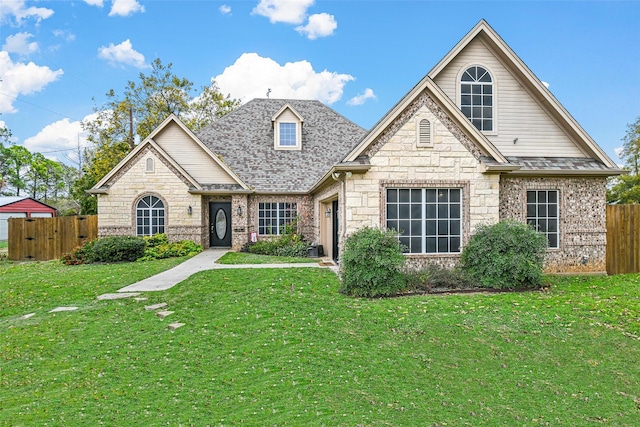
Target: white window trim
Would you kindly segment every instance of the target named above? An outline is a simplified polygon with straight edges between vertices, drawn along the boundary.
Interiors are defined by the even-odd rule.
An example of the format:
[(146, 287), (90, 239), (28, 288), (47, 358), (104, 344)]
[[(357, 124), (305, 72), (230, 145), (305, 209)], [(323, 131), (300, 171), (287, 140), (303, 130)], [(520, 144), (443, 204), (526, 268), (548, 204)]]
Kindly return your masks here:
[(148, 173), (154, 173), (155, 171), (155, 161), (152, 157), (148, 157), (145, 161), (145, 172)]
[(481, 67), (487, 70), (491, 76), (492, 80), (493, 92), (493, 131), (480, 131), (483, 135), (496, 136), (498, 135), (498, 122), (498, 83), (496, 78), (496, 74), (491, 67), (485, 64), (475, 63), (467, 63), (460, 68), (456, 77), (456, 104), (459, 109), (461, 109), (461, 80), (462, 76), (467, 69), (474, 66)]
[[(416, 146), (420, 148), (432, 148), (434, 145), (434, 135), (435, 121), (427, 117), (423, 116), (417, 116), (416, 119)], [(420, 125), (423, 120), (427, 120), (430, 124), (430, 128), (429, 143), (425, 143), (421, 142), (421, 134)]]
[[(548, 246), (547, 250), (554, 251), (560, 250), (562, 245), (561, 238), (561, 227), (562, 225), (560, 220), (561, 216), (561, 205), (560, 201), (561, 193), (559, 189), (549, 188), (527, 188), (525, 191), (525, 221), (527, 224), (529, 220), (528, 211), (527, 213), (528, 205), (528, 195), (529, 191), (544, 191), (548, 192), (552, 191), (556, 193), (556, 210), (557, 208), (555, 219), (557, 221), (556, 242), (556, 246), (552, 247)], [(548, 239), (548, 232), (541, 232)], [(546, 219), (548, 220), (550, 218), (547, 213)], [(538, 203), (536, 200), (535, 206), (538, 207)], [(533, 218), (538, 218), (537, 215)]]
[[(274, 143), (277, 150), (301, 150), (301, 124), (298, 120), (297, 122), (276, 120), (274, 124), (274, 131), (275, 139)], [(280, 124), (290, 123), (295, 124), (296, 128), (296, 145), (280, 145)]]
[[(287, 225), (294, 221), (299, 216), (298, 206), (298, 202), (287, 202), (279, 201), (275, 202), (258, 202), (258, 236), (281, 236), (281, 228), (282, 226), (278, 224), (280, 219), (285, 220), (283, 225)], [(269, 217), (270, 220), (276, 222), (276, 233), (262, 233), (260, 229), (262, 227), (259, 225), (260, 217), (260, 213), (265, 210), (268, 211), (273, 210), (273, 208), (269, 209), (265, 209), (264, 205), (268, 203), (272, 205), (275, 204), (277, 205), (276, 210), (276, 218)], [(286, 204), (296, 205), (295, 209), (295, 215), (289, 218), (291, 220), (287, 223), (286, 210)], [(266, 223), (263, 227), (271, 229), (274, 225), (266, 225)], [(280, 204), (284, 202), (285, 206), (281, 211)], [(291, 211), (294, 211), (292, 208)]]

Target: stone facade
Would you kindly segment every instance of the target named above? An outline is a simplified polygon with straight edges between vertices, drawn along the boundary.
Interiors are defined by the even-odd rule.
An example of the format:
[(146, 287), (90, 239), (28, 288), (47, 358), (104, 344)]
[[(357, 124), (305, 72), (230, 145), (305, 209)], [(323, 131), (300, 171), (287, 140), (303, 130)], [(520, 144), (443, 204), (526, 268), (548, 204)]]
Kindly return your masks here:
[(545, 270), (549, 272), (606, 272), (606, 178), (561, 178), (547, 177), (533, 178), (505, 177), (500, 180), (500, 219), (513, 219), (526, 222), (526, 198), (527, 190), (557, 190), (559, 197), (559, 248), (547, 250)]
[[(400, 117), (397, 122), (389, 127), (394, 133), (384, 132), (369, 150), (372, 168), (364, 175), (354, 175), (346, 180), (346, 196), (344, 200), (346, 215), (346, 235), (364, 226), (381, 227), (386, 226), (386, 188), (462, 188), (463, 197), (462, 246), (467, 242), (473, 229), (477, 224), (497, 221), (499, 217), (499, 175), (485, 174), (478, 158), (480, 153), (477, 147), (469, 147), (470, 141), (449, 119), (441, 120), (441, 110), (427, 95), (421, 95)], [(458, 262), (460, 254), (408, 255), (410, 264), (418, 266), (428, 262), (451, 266)], [(429, 120), (432, 128), (433, 144), (429, 147), (417, 146), (417, 125), (422, 118)]]
[[(312, 240), (315, 238), (313, 201), (312, 195), (250, 195), (248, 198), (248, 214), (247, 219), (250, 232), (258, 232), (258, 226), (259, 222), (258, 213), (259, 203), (296, 203), (298, 211), (298, 232), (302, 234), (307, 240)], [(264, 236), (258, 234), (258, 240), (273, 238), (273, 236)]]
[[(153, 195), (161, 199), (165, 206), (165, 230), (170, 241), (188, 239), (203, 244), (202, 210), (201, 197), (188, 193), (189, 187), (182, 176), (173, 168), (162, 160), (153, 149), (149, 148), (140, 152), (136, 157), (111, 180), (108, 194), (99, 195), (98, 212), (98, 232), (100, 237), (111, 235), (136, 235), (136, 205), (141, 198), (149, 195)], [(146, 171), (147, 159), (153, 159), (153, 171)], [(187, 212), (190, 205), (192, 214)]]

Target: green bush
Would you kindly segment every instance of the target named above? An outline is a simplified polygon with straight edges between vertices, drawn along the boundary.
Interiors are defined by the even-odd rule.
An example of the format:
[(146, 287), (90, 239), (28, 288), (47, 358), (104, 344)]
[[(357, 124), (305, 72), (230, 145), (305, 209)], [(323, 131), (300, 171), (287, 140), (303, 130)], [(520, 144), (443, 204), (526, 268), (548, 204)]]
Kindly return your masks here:
[(145, 242), (143, 238), (131, 236), (112, 236), (99, 239), (93, 244), (93, 253), (94, 261), (99, 262), (109, 262), (134, 261), (143, 256), (145, 249)]
[(434, 289), (470, 289), (478, 286), (469, 278), (461, 268), (456, 268), (448, 269), (436, 264), (428, 264), (425, 268), (417, 270), (409, 270), (404, 272), (407, 284), (407, 290), (415, 292), (429, 292)]
[(93, 240), (91, 241), (85, 241), (82, 245), (77, 247), (70, 252), (65, 254), (61, 257), (61, 261), (66, 265), (73, 265), (88, 264), (94, 262), (95, 258), (93, 252), (93, 247), (98, 240)]
[(160, 233), (150, 236), (145, 236), (144, 239), (146, 246), (146, 248), (153, 248), (161, 245), (165, 245), (169, 244), (168, 238), (166, 234), (164, 233)]
[(507, 220), (491, 225), (481, 225), (463, 250), (461, 258), (461, 266), (466, 275), (482, 287), (500, 289), (512, 289), (522, 287), (537, 287), (542, 284), (543, 266), (544, 257), (547, 244), (547, 239), (545, 235), (536, 231), (526, 224), (511, 220)]
[(246, 245), (243, 249), (250, 253), (262, 255), (293, 257), (308, 257), (308, 249), (309, 245), (305, 242), (302, 236), (295, 231), (296, 228), (295, 223), (281, 227), (281, 233), (276, 239), (267, 239)]
[(161, 259), (173, 257), (192, 256), (202, 252), (202, 246), (190, 240), (184, 240), (172, 243), (168, 243), (168, 240), (165, 235), (155, 235), (160, 237), (156, 239), (153, 239), (154, 235), (147, 240), (147, 246), (145, 249), (143, 257), (138, 260), (143, 261), (155, 259)]
[(363, 297), (371, 297), (395, 295), (405, 289), (406, 281), (402, 271), (405, 261), (402, 249), (395, 232), (391, 230), (382, 230), (375, 228), (365, 227), (356, 231), (346, 239), (344, 249), (341, 258), (341, 285), (339, 291), (347, 295)]

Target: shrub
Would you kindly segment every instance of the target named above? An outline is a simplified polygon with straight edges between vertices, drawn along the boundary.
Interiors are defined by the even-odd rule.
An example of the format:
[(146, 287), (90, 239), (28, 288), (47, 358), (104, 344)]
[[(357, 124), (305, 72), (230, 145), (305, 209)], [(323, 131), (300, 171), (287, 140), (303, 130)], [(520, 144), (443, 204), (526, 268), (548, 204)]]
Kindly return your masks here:
[(456, 268), (448, 269), (436, 264), (430, 264), (426, 267), (419, 270), (409, 270), (404, 273), (407, 284), (407, 290), (418, 292), (429, 292), (434, 289), (470, 289), (476, 287), (475, 282), (470, 279), (461, 268)]
[(93, 247), (97, 240), (93, 240), (91, 241), (84, 241), (82, 245), (77, 247), (71, 251), (62, 255), (61, 260), (65, 265), (75, 265), (86, 264), (94, 262)]
[(406, 284), (405, 278), (401, 271), (405, 261), (401, 246), (394, 231), (365, 227), (356, 231), (346, 239), (344, 250), (341, 259), (341, 285), (339, 291), (347, 295), (367, 297), (386, 296), (398, 294), (405, 288)]
[(144, 239), (146, 246), (146, 248), (151, 248), (156, 247), (161, 245), (165, 245), (169, 244), (168, 238), (166, 234), (164, 233), (160, 233), (150, 236), (145, 236)]
[(147, 246), (145, 249), (143, 257), (138, 260), (143, 261), (157, 259), (161, 259), (173, 257), (191, 256), (199, 253), (203, 250), (202, 246), (190, 240), (184, 240), (172, 243), (169, 244), (165, 234), (164, 238), (153, 239), (154, 235), (147, 240)]
[(99, 239), (93, 244), (93, 251), (94, 261), (101, 262), (109, 262), (134, 261), (143, 256), (145, 249), (145, 242), (143, 238), (131, 236), (112, 236)]
[(512, 289), (520, 287), (536, 287), (542, 284), (543, 263), (547, 244), (547, 239), (545, 235), (537, 232), (526, 224), (511, 220), (507, 220), (491, 225), (481, 225), (463, 250), (461, 258), (461, 265), (465, 273), (482, 287), (501, 289)]
[(292, 257), (308, 257), (308, 249), (309, 245), (305, 242), (303, 236), (296, 232), (296, 221), (291, 224), (281, 227), (281, 234), (276, 239), (261, 240), (254, 243), (248, 243), (243, 249), (250, 253), (264, 255)]

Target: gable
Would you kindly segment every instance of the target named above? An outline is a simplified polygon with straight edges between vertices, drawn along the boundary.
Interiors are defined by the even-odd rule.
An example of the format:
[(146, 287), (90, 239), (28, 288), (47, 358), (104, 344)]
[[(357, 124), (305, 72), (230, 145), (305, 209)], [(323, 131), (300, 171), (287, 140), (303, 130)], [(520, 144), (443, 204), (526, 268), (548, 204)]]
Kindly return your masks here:
[(586, 153), (575, 143), (534, 97), (518, 80), (510, 70), (479, 38), (475, 38), (468, 44), (435, 76), (434, 81), (459, 108), (460, 104), (460, 76), (469, 66), (480, 65), (489, 71), (493, 80), (494, 108), (494, 132), (484, 132), (488, 139), (506, 156), (537, 156), (543, 153), (547, 156), (558, 157), (587, 157)]
[(160, 147), (192, 177), (202, 185), (215, 184), (237, 184), (237, 181), (218, 164), (205, 149), (196, 143), (176, 122), (172, 121), (155, 135), (153, 139)]

